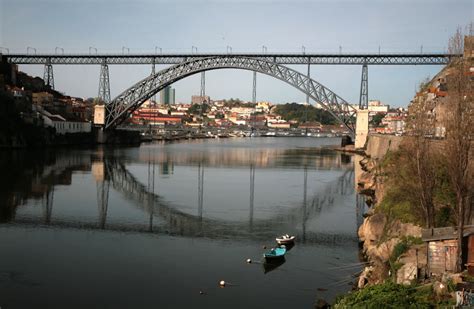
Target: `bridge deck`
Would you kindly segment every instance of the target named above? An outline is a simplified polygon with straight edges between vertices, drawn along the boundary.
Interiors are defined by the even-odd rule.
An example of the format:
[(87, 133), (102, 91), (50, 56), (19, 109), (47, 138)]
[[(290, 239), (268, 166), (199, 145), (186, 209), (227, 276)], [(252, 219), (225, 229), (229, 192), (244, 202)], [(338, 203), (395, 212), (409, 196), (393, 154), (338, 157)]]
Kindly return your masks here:
[(386, 54), (286, 54), (282, 53), (272, 54), (244, 53), (234, 54), (204, 53), (202, 54), (91, 54), (2, 54), (10, 62), (17, 64), (46, 64), (49, 59), (51, 64), (74, 65), (85, 65), (102, 64), (105, 58), (106, 64), (131, 64), (135, 65), (140, 64), (177, 64), (181, 62), (198, 58), (231, 56), (256, 58), (281, 64), (288, 64), (305, 65), (309, 64), (342, 65), (360, 65), (364, 64), (373, 65), (442, 65), (447, 64), (452, 57), (459, 57), (460, 55), (441, 53), (422, 54), (416, 53)]

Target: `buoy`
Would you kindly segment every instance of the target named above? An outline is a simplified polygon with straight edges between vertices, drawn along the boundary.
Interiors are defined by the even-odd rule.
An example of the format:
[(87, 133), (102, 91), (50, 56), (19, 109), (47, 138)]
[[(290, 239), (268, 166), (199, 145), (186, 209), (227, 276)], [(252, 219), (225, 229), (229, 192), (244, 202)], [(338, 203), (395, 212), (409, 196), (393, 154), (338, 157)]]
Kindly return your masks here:
[(205, 293), (203, 291), (199, 291), (199, 292), (201, 295)]
[(247, 263), (251, 263), (252, 262), (251, 259), (247, 259), (246, 261)]
[(219, 284), (221, 287), (224, 287), (226, 284), (224, 280), (221, 280)]

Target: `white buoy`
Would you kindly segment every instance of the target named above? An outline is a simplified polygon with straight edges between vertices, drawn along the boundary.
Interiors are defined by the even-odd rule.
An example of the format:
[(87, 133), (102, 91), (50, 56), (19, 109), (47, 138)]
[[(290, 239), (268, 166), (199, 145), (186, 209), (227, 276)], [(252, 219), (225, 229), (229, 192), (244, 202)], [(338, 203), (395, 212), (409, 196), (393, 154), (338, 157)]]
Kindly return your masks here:
[(223, 280), (222, 279), (219, 283), (220, 286), (223, 287), (226, 285), (225, 281)]
[(246, 261), (247, 263), (251, 263), (253, 261), (251, 259), (247, 259)]

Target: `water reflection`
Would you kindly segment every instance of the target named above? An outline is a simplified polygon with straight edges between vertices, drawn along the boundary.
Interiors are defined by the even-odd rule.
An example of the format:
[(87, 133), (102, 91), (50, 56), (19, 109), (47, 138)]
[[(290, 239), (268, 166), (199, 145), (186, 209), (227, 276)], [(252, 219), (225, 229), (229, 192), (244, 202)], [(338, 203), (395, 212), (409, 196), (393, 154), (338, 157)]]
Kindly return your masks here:
[[(0, 222), (37, 223), (67, 227), (129, 231), (142, 231), (183, 235), (228, 238), (247, 238), (264, 239), (286, 232), (295, 233), (301, 242), (335, 243), (356, 241), (355, 233), (333, 232), (315, 228), (313, 220), (323, 213), (332, 213), (337, 198), (354, 195), (353, 163), (350, 156), (339, 154), (323, 148), (291, 148), (277, 147), (233, 148), (227, 143), (211, 146), (190, 144), (162, 145), (143, 149), (136, 154), (137, 149), (107, 149), (28, 153), (24, 152), (0, 153), (3, 170), (15, 170), (1, 178), (3, 190), (0, 194)], [(245, 167), (249, 170), (248, 221), (218, 219), (205, 216), (207, 182), (205, 170), (217, 166)], [(255, 194), (261, 187), (256, 186), (256, 178), (267, 170), (276, 168), (300, 168), (303, 188), (300, 200), (263, 218), (255, 218)], [(76, 216), (54, 215), (55, 191), (57, 186), (71, 186), (74, 173), (91, 174), (95, 183), (97, 208), (96, 223), (82, 217), (92, 216), (90, 212)], [(155, 183), (156, 179), (155, 169), (159, 169), (159, 174), (174, 177), (175, 168), (184, 166), (197, 166), (197, 211), (193, 214), (182, 210), (166, 198), (167, 192), (156, 193)], [(115, 204), (109, 205), (111, 189), (147, 217), (147, 222), (121, 222), (109, 217), (115, 210)], [(329, 181), (320, 191), (308, 193), (308, 170), (336, 170), (340, 175), (333, 181)], [(127, 168), (132, 164), (146, 165), (146, 180), (142, 181)], [(37, 200), (41, 200), (42, 216), (37, 216), (34, 211)], [(18, 209), (24, 204), (27, 209), (27, 215), (16, 216)], [(360, 224), (362, 210), (354, 220), (356, 224)], [(78, 208), (84, 206), (77, 203), (71, 208)], [(78, 191), (78, 196), (91, 193)]]
[[(341, 268), (341, 264), (355, 265), (358, 261), (357, 228), (364, 210), (355, 193), (353, 157), (322, 149), (316, 139), (283, 139), (250, 139), (169, 144), (153, 144), (137, 148), (0, 152), (0, 166), (4, 172), (0, 177), (0, 242), (2, 246), (0, 277), (0, 299), (10, 299), (20, 307), (71, 307), (71, 299), (77, 300), (77, 291), (81, 290), (80, 307), (152, 307), (179, 308), (192, 307), (213, 308), (222, 307), (259, 308), (284, 305), (300, 308), (311, 306), (318, 288), (327, 287), (328, 300), (336, 294), (347, 291), (353, 269)], [(297, 244), (286, 256), (285, 265), (246, 264), (245, 259), (257, 260), (262, 257), (262, 246), (275, 246), (275, 236), (287, 233), (297, 236)], [(25, 279), (39, 284), (33, 289), (20, 285), (5, 274), (22, 273)], [(211, 290), (221, 278), (237, 284), (231, 289)], [(206, 291), (206, 297), (198, 293), (199, 289)], [(181, 297), (175, 296), (178, 289)]]
[(269, 262), (265, 261), (262, 265), (263, 266), (264, 274), (266, 274), (276, 269), (285, 263), (286, 261), (285, 257), (282, 257), (284, 258), (274, 260), (274, 261)]

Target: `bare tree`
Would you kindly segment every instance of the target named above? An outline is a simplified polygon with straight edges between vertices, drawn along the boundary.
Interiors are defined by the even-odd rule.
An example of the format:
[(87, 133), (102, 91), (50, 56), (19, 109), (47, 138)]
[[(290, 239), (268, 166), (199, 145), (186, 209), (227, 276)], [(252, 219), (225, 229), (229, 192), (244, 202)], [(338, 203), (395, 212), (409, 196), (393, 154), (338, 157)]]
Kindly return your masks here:
[(405, 139), (403, 148), (406, 153), (406, 166), (411, 176), (408, 181), (412, 184), (413, 192), (424, 217), (426, 227), (430, 228), (434, 226), (435, 209), (434, 202), (434, 192), (437, 184), (436, 171), (436, 166), (434, 158), (434, 154), (431, 148), (429, 137), (434, 134), (433, 125), (435, 104), (433, 100), (428, 99), (426, 95), (423, 95), (425, 88), (429, 85), (429, 81), (427, 80), (420, 85), (420, 92), (415, 98), (410, 107), (409, 118), (407, 122), (408, 131), (410, 136)]
[(474, 183), (473, 179), (472, 144), (474, 140), (473, 130), (474, 124), (473, 77), (470, 72), (470, 68), (474, 65), (472, 57), (472, 53), (474, 42), (472, 23), (468, 30), (468, 36), (464, 37), (460, 27), (450, 40), (449, 45), (449, 52), (453, 54), (463, 54), (464, 50), (464, 44), (466, 44), (466, 52), (463, 57), (454, 57), (448, 66), (448, 74), (446, 80), (448, 94), (447, 101), (449, 108), (446, 124), (446, 138), (445, 153), (446, 159), (449, 165), (449, 175), (452, 186), (456, 196), (455, 214), (457, 223), (458, 239), (458, 254), (456, 266), (459, 272), (462, 268), (462, 242), (464, 225), (471, 220), (473, 204), (473, 191)]

